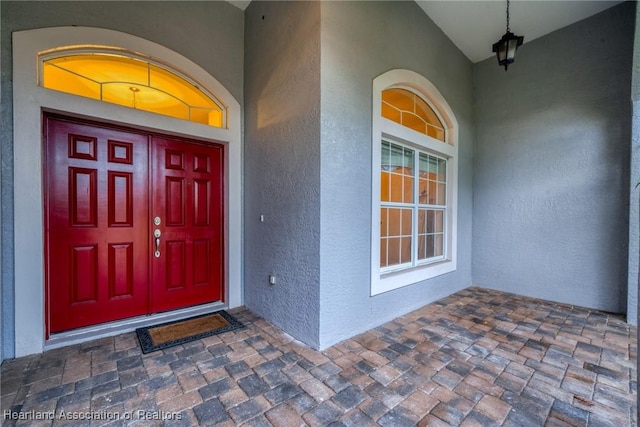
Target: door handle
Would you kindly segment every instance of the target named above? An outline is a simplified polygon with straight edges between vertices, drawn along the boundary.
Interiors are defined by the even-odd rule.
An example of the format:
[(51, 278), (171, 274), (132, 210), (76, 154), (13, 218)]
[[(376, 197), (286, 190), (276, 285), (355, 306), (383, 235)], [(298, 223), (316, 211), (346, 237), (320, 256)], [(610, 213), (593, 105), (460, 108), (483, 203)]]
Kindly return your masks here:
[(159, 229), (155, 229), (154, 231), (155, 243), (155, 249), (154, 256), (157, 258), (161, 257), (160, 256), (160, 242), (161, 232)]

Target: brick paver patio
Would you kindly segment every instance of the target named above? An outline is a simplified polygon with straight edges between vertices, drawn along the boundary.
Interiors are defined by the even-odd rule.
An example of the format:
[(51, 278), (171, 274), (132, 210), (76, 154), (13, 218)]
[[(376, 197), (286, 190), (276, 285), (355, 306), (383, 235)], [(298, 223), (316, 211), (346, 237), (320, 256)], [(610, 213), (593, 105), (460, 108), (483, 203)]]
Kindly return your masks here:
[(627, 426), (636, 425), (636, 328), (625, 323), (621, 317), (587, 309), (552, 303), (474, 287), (457, 293), (320, 352), (312, 350), (244, 308), (231, 311), (247, 328), (143, 356), (133, 332), (3, 362), (1, 373), (3, 425), (146, 425), (343, 426)]

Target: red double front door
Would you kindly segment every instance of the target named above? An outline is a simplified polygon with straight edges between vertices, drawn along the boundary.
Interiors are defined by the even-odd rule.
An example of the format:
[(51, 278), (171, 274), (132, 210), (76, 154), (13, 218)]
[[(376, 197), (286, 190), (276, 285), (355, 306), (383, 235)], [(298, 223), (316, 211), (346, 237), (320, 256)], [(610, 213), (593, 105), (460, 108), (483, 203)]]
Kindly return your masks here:
[(44, 133), (45, 165), (45, 242), (48, 328), (51, 333), (147, 314), (223, 300), (224, 279), (223, 174), (223, 146), (192, 141), (55, 116), (45, 116)]

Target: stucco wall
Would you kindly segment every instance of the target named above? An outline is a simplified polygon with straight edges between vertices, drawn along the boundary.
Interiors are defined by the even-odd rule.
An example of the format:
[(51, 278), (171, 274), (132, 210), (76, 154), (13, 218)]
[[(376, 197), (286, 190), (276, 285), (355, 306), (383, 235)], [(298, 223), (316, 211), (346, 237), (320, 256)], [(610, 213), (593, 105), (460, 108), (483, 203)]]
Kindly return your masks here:
[(630, 115), (631, 65), (634, 22), (634, 4), (630, 2), (613, 8), (541, 38), (527, 42), (519, 49), (515, 64), (506, 72), (491, 58), (474, 66), (474, 108), (477, 127), (474, 170), (473, 241), (473, 277), (475, 285), (561, 302), (616, 312), (625, 312), (627, 303), (627, 275)]
[[(320, 347), (325, 347), (471, 285), (471, 234), (473, 127), (472, 106), (472, 64), (452, 43), (413, 1), (401, 2), (322, 2), (321, 119), (321, 300)], [(427, 78), (441, 93), (452, 108), (460, 126), (459, 146), (458, 247), (457, 271), (419, 283), (371, 297), (371, 230), (372, 82), (375, 77), (392, 69), (409, 69)]]
[[(0, 363), (7, 358), (5, 348), (5, 344), (4, 337), (5, 333), (4, 320), (4, 313), (7, 308), (4, 303), (3, 275), (0, 272)], [(2, 189), (3, 187), (2, 182), (3, 158), (2, 149), (0, 149), (0, 268), (4, 266), (2, 262), (3, 257), (3, 232), (4, 224), (2, 220)], [(2, 145), (5, 139), (5, 123), (0, 112), (0, 145)], [(4, 109), (4, 99), (2, 94), (5, 80), (3, 74), (0, 78), (0, 100), (2, 103), (2, 107), (0, 111)], [(3, 62), (3, 58), (0, 53), (0, 75), (4, 73)], [(0, 7), (0, 22), (2, 22), (2, 7)], [(11, 309), (11, 315), (13, 312)]]
[[(318, 346), (319, 317), (320, 207), (320, 2), (270, 2), (252, 2), (246, 11), (245, 97), (245, 295), (245, 306), (309, 345)], [(276, 275), (276, 285), (268, 284), (268, 275)], [(262, 214), (265, 222), (259, 222)]]
[(632, 122), (630, 187), (629, 208), (629, 247), (628, 270), (628, 287), (627, 318), (630, 323), (637, 324), (638, 310), (638, 293), (640, 286), (640, 171), (640, 21), (640, 8), (636, 8), (635, 31), (633, 54), (631, 102), (632, 100)]
[(12, 76), (11, 33), (15, 31), (48, 27), (75, 25), (111, 29), (135, 35), (153, 41), (180, 53), (192, 60), (218, 79), (241, 104), (243, 97), (243, 56), (244, 18), (242, 10), (224, 2), (42, 2), (2, 1), (0, 5), (2, 9), (1, 44), (1, 55), (2, 109), (0, 120), (2, 124), (1, 141), (2, 168), (1, 172), (2, 234), (2, 294), (3, 358), (13, 357), (14, 319), (13, 301), (14, 297), (13, 166), (13, 128), (11, 80)]

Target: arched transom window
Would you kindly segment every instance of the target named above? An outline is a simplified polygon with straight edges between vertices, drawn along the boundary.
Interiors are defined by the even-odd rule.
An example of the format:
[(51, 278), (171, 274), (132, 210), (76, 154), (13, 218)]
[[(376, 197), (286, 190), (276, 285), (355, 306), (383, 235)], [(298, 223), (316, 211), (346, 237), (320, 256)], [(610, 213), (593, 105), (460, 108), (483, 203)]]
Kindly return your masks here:
[(223, 104), (210, 92), (194, 80), (174, 69), (145, 57), (121, 50), (108, 48), (69, 48), (40, 54), (40, 85), (46, 88), (189, 121), (221, 128), (226, 127), (226, 110)]
[(439, 140), (445, 142), (445, 129), (440, 119), (436, 113), (422, 97), (409, 90), (401, 88), (391, 88), (383, 91), (382, 96), (381, 115), (386, 118), (409, 128)]

